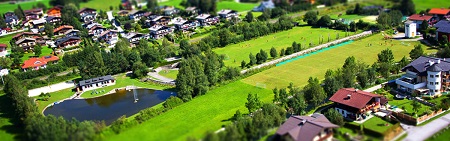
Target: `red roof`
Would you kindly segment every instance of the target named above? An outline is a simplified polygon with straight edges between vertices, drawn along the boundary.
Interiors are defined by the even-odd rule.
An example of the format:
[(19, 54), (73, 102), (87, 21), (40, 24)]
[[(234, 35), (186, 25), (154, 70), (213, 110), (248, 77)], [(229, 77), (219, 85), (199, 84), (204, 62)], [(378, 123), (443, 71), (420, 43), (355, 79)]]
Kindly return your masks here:
[(7, 45), (5, 44), (0, 44), (0, 48), (7, 48)]
[(377, 97), (383, 97), (380, 95), (374, 94), (360, 90), (359, 90), (352, 88), (343, 88), (339, 90), (328, 100), (345, 105), (359, 109), (363, 108), (370, 102), (372, 98)]
[(427, 13), (431, 14), (444, 15), (445, 15), (449, 13), (450, 13), (450, 9), (440, 8), (434, 8), (432, 9)]
[(31, 68), (45, 65), (49, 62), (51, 62), (59, 60), (59, 57), (55, 56), (43, 56), (45, 57), (37, 58), (31, 58), (23, 62), (25, 63), (22, 65), (22, 69)]
[(408, 18), (409, 20), (422, 21), (424, 20), (429, 21), (433, 16), (426, 15), (414, 14), (412, 15)]
[(59, 32), (57, 31), (61, 30), (65, 28), (68, 28), (73, 29), (73, 26), (67, 25), (63, 25), (59, 27), (53, 30), (55, 31), (52, 32)]

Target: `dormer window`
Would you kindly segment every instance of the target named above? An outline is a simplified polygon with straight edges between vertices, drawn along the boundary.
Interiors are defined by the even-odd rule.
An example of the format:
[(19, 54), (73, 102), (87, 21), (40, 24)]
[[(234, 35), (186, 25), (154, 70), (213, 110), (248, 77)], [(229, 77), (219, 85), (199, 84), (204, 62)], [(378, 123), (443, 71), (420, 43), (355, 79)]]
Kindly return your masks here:
[(37, 61), (33, 64), (40, 64), (42, 62), (39, 61)]

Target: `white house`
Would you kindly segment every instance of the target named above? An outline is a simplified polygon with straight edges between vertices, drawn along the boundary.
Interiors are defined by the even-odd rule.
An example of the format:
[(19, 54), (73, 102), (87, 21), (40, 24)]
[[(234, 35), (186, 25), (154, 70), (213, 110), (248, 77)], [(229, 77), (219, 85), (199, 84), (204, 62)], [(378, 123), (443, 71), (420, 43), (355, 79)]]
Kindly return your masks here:
[(115, 85), (115, 79), (110, 75), (106, 75), (108, 76), (104, 76), (90, 79), (86, 80), (79, 81), (78, 85), (77, 86), (77, 91), (86, 91), (95, 89), (108, 86)]
[(416, 29), (417, 29), (416, 25), (417, 24), (412, 21), (408, 21), (406, 22), (405, 23), (405, 37), (407, 38), (411, 38), (415, 37), (417, 33)]

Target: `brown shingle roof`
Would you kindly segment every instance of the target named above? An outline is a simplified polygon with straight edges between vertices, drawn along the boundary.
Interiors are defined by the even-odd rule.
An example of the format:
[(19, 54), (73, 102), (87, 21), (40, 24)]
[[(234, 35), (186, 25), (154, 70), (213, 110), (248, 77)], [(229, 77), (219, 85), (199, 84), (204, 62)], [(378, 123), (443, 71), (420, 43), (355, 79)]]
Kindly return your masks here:
[(428, 22), (433, 16), (426, 15), (415, 14), (411, 15), (408, 19), (410, 20), (419, 21), (427, 20)]
[(297, 141), (309, 141), (313, 140), (315, 136), (316, 136), (323, 130), (327, 128), (336, 128), (340, 127), (336, 125), (331, 123), (324, 115), (320, 114), (314, 114), (310, 117), (311, 116), (292, 116), (284, 123), (280, 126), (276, 133), (277, 134), (282, 136), (287, 134), (288, 135), (293, 139)]
[(364, 108), (371, 99), (375, 97), (383, 97), (380, 95), (378, 95), (363, 91), (352, 88), (343, 88), (339, 90), (328, 100), (345, 105), (359, 109)]
[(445, 15), (449, 13), (450, 13), (450, 9), (440, 8), (434, 8), (432, 9), (427, 13), (431, 14), (444, 15)]

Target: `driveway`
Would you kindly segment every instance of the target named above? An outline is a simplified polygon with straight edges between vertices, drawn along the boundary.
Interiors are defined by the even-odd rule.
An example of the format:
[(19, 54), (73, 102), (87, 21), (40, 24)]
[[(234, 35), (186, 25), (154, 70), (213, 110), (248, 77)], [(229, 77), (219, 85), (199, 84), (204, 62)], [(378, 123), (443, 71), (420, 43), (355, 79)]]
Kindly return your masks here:
[(421, 141), (425, 140), (430, 137), (444, 128), (448, 127), (450, 124), (450, 113), (446, 115), (434, 120), (431, 122), (423, 126), (420, 126), (412, 127), (408, 129), (406, 129), (406, 131), (408, 134), (404, 141)]
[(34, 89), (28, 90), (28, 96), (31, 97), (37, 96), (41, 94), (42, 93), (49, 93), (54, 92), (65, 89), (69, 88), (73, 88), (75, 85), (76, 84), (72, 81), (67, 81), (69, 82), (63, 82), (55, 84), (48, 86), (38, 88)]

